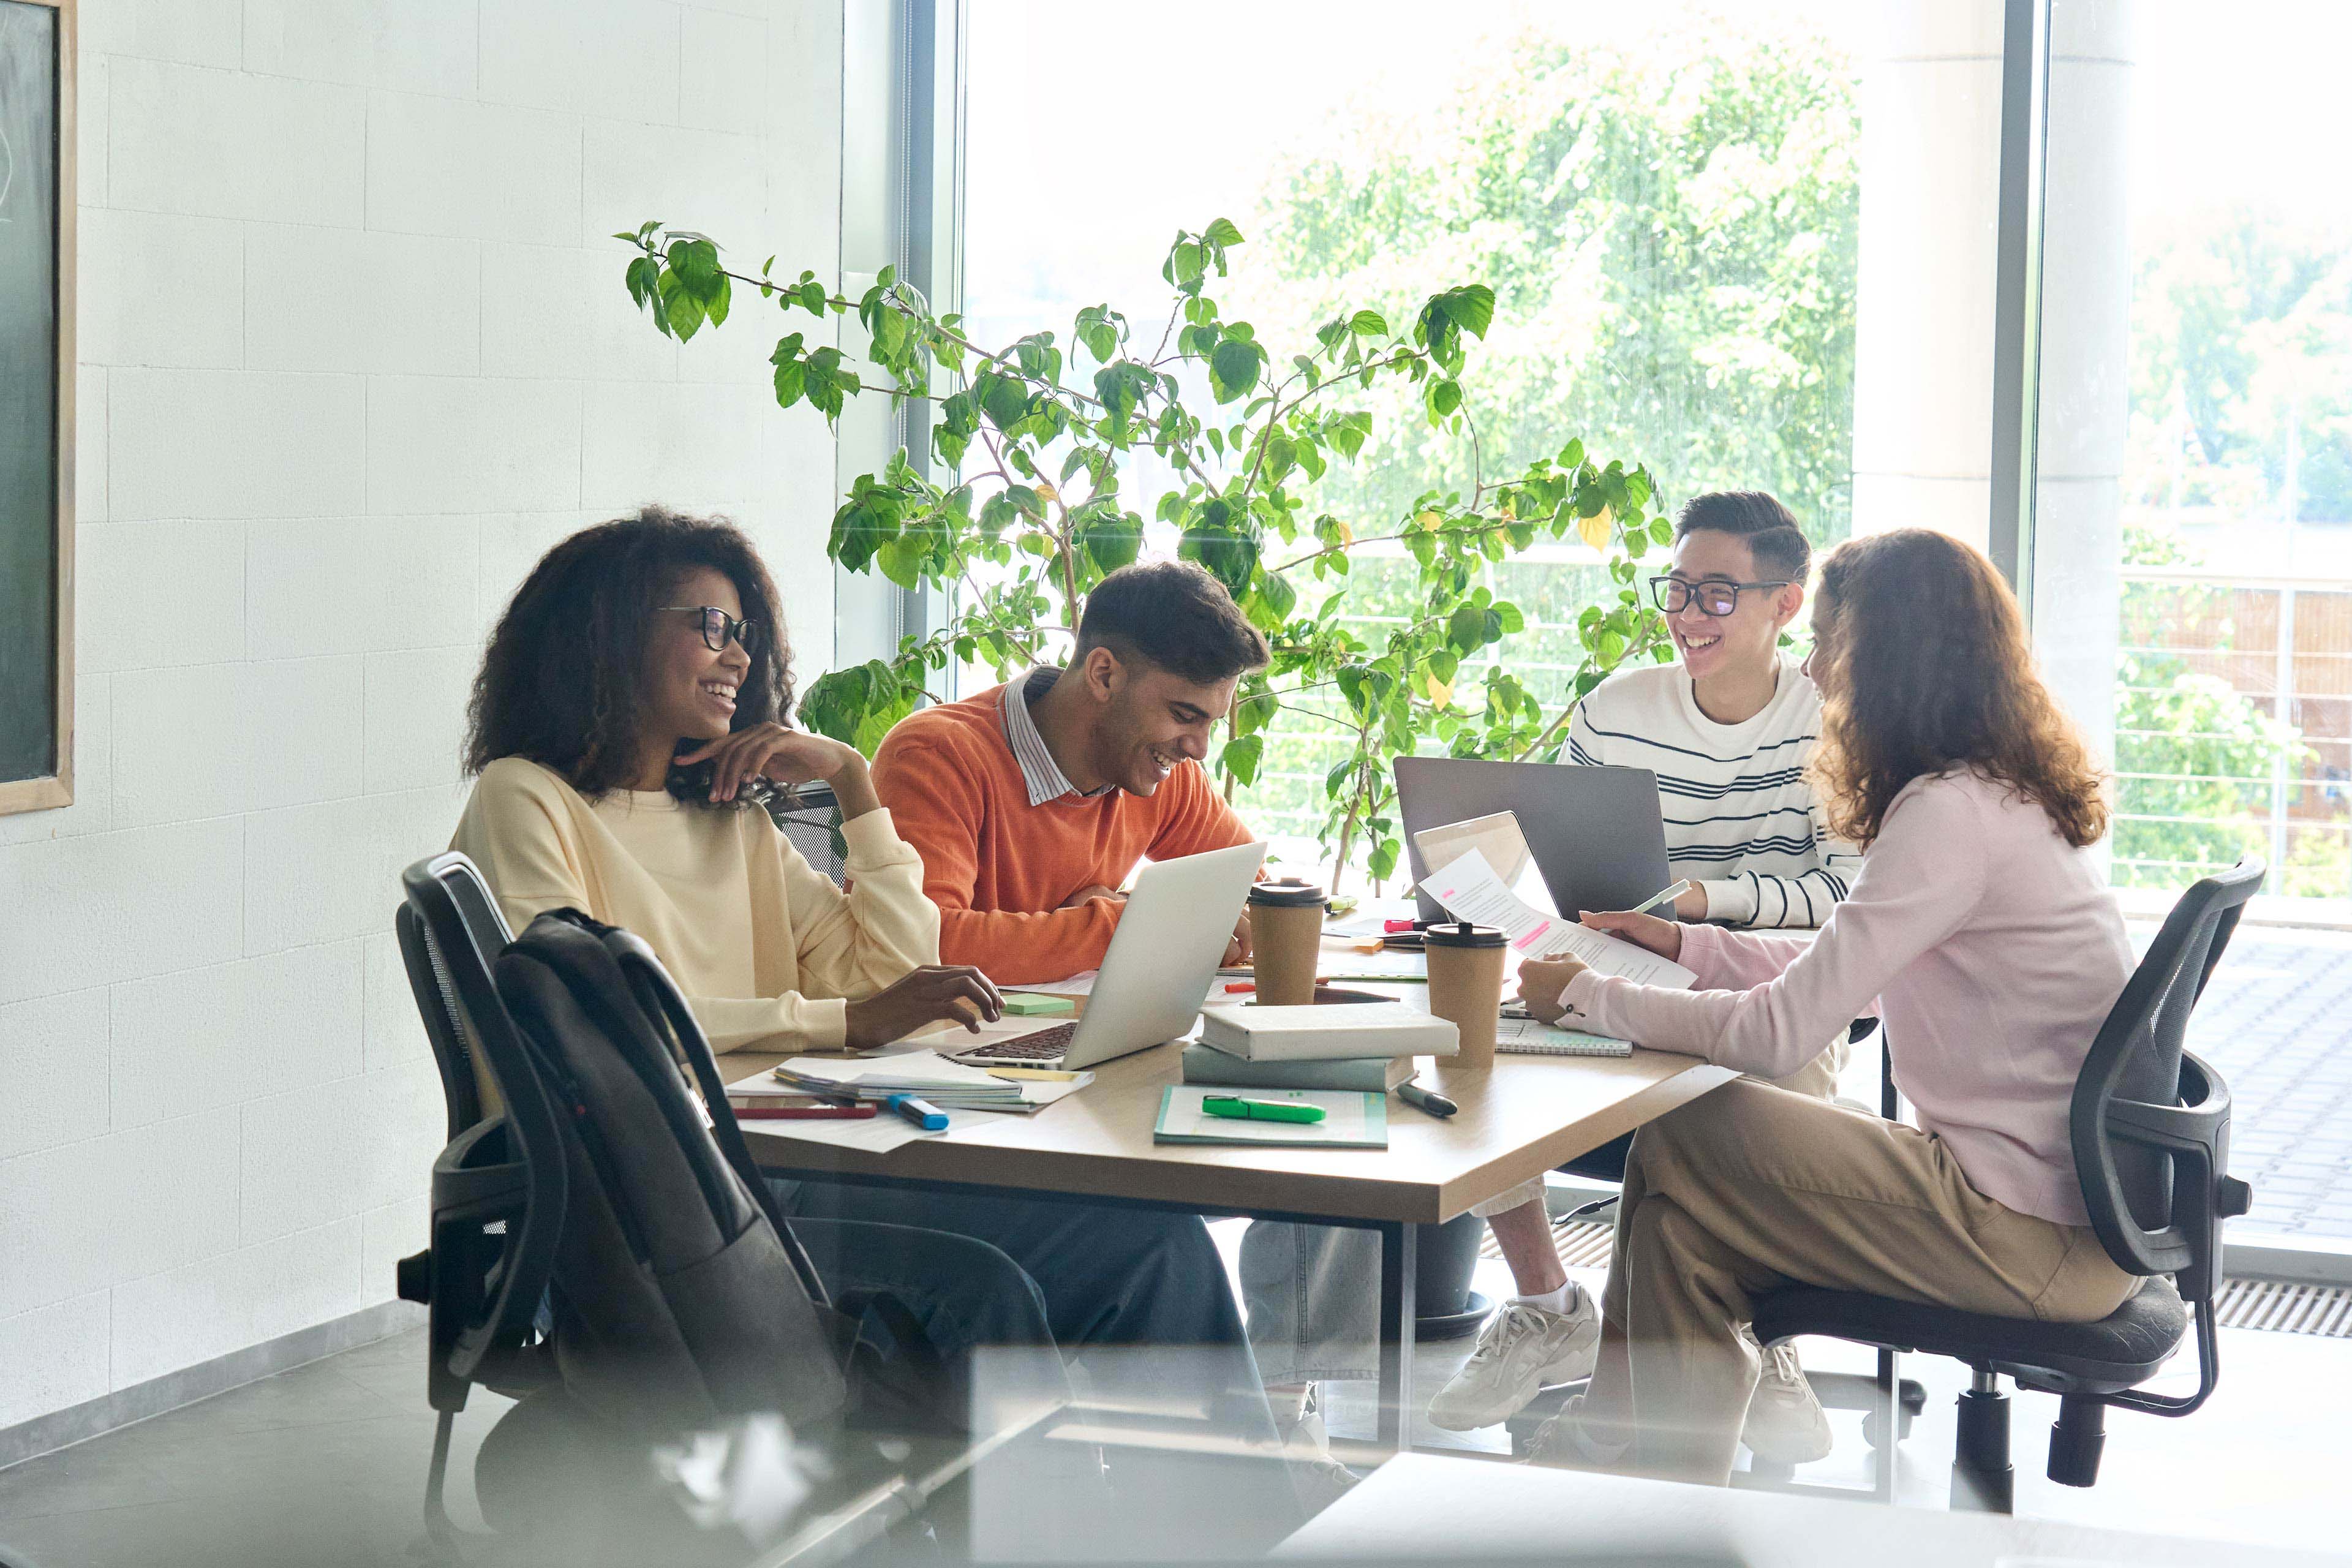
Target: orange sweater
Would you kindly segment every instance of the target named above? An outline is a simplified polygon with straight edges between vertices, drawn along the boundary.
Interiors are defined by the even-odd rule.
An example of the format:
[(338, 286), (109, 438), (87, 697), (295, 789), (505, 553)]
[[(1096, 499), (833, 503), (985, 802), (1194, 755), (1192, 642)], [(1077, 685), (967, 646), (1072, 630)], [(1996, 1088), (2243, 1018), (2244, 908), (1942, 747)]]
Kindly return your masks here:
[(877, 752), (872, 778), (900, 835), (923, 858), (925, 892), (940, 909), (940, 962), (974, 965), (1000, 984), (1034, 984), (1099, 966), (1108, 945), (1120, 906), (1102, 900), (1066, 910), (1058, 906), (1088, 884), (1117, 887), (1140, 859), (1170, 859), (1250, 842), (1254, 837), (1219, 795), (1201, 765), (1185, 762), (1148, 799), (1116, 791), (1092, 799), (1069, 795), (1032, 806), (1022, 772), (1003, 731), (1001, 687), (917, 712), (897, 725)]

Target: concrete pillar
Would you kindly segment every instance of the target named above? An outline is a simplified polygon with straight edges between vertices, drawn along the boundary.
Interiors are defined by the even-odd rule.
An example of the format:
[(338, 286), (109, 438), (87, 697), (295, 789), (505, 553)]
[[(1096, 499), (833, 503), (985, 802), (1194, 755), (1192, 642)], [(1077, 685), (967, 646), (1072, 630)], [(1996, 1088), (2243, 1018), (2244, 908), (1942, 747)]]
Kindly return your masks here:
[(1864, 70), (1853, 491), (1853, 531), (1864, 534), (1908, 525), (1935, 528), (1984, 547), (1989, 516), (2002, 21), (1999, 0), (1889, 0), (1874, 9)]
[[(1864, 63), (1853, 494), (1856, 533), (1926, 525), (1985, 546), (1990, 509), (2002, 9), (1996, 0), (1892, 0), (1874, 13), (1879, 29)], [(2053, 0), (2042, 264), (2034, 632), (2047, 677), (2104, 758), (2112, 755), (2115, 665), (2118, 626), (2119, 482), (2127, 411), (2129, 261), (2127, 214), (2131, 23), (2128, 0)]]
[(2117, 648), (2120, 634), (2120, 477), (2126, 446), (2132, 277), (2129, 208), (2134, 30), (2132, 0), (2056, 0), (2053, 9), (2043, 244), (2040, 418), (2033, 561), (2035, 643), (2046, 677), (2105, 761), (2112, 761)]

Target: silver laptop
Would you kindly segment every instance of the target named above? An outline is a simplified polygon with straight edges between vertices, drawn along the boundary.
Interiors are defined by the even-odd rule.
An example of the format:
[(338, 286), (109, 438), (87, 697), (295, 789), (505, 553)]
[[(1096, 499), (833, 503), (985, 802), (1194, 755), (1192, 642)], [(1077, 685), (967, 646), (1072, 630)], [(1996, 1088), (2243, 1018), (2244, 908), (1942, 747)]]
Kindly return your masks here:
[[(1393, 763), (1403, 836), (1415, 884), (1431, 872), (1413, 837), (1419, 832), (1504, 811), (1513, 812), (1557, 913), (1627, 909), (1670, 882), (1657, 775), (1646, 769), (1400, 756)], [(1421, 918), (1442, 919), (1443, 910), (1426, 894), (1417, 892)]]
[(1147, 865), (1139, 872), (1079, 1019), (1050, 1024), (1008, 1019), (982, 1026), (982, 1041), (949, 1056), (968, 1065), (1082, 1068), (1176, 1038), (1192, 1028), (1213, 982), (1266, 848), (1255, 843)]

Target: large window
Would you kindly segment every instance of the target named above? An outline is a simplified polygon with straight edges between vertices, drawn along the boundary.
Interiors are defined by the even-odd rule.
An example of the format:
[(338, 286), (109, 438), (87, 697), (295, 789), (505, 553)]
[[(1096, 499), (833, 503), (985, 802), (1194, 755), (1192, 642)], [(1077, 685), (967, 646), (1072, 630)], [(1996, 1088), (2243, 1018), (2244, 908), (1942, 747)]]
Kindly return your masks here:
[[(1372, 307), (1399, 321), (1442, 287), (1485, 280), (1497, 294), (1495, 320), (1465, 379), (1475, 436), (1433, 433), (1400, 393), (1374, 395), (1380, 433), (1359, 466), (1331, 470), (1313, 503), (1365, 527), (1409, 517), (1422, 492), (1468, 489), (1580, 437), (1589, 449), (1649, 466), (1669, 503), (1706, 488), (1766, 488), (1788, 501), (1823, 544), (1853, 528), (1856, 294), (1862, 209), (1862, 53), (1853, 6), (1824, 3), (1746, 5), (1727, 13), (1674, 6), (1461, 5), (1435, 27), (1424, 5), (1207, 2), (1181, 14), (1059, 0), (975, 0), (971, 12), (964, 302), (980, 340), (1003, 343), (1042, 326), (1068, 340), (1072, 314), (1085, 305), (1166, 310), (1160, 261), (1173, 233), (1230, 217), (1247, 238), (1217, 298), (1283, 355), (1340, 310)], [(1601, 589), (1595, 556), (1570, 544), (1496, 568), (1496, 590), (1529, 612), (1513, 659), (1557, 707), (1577, 660), (1565, 628)], [(1296, 839), (1313, 833), (1334, 748), (1301, 724), (1279, 735), (1247, 806), (1255, 824)], [(1370, 626), (1404, 606), (1411, 574), (1374, 563), (1352, 575), (1346, 613)], [(1144, 470), (1126, 481), (1149, 498), (1171, 477)]]
[[(2053, 0), (2044, 233), (2038, 506), (2032, 570), (2039, 649), (2076, 714), (2111, 726), (2118, 813), (2111, 840), (2112, 877), (2141, 941), (2182, 887), (2248, 855), (2269, 862), (2267, 892), (2198, 1010), (2191, 1039), (2230, 1079), (2235, 1103), (2232, 1165), (2255, 1186), (2256, 1208), (2238, 1233), (2352, 1251), (2352, 1187), (2331, 1131), (2352, 1109), (2352, 1026), (2341, 1004), (2352, 979), (2352, 187), (2342, 173), (2335, 61), (2352, 45), (2352, 10), (2328, 0), (2243, 0), (2223, 11), (2189, 0)], [(2260, 81), (2220, 116), (2190, 109), (2215, 81)]]
[[(2352, 184), (2343, 178), (2331, 60), (2352, 43), (2352, 11), (2329, 0), (2245, 0), (2217, 27), (2212, 8), (2181, 0), (2144, 0), (2131, 7), (2055, 0), (2051, 89), (2042, 547), (2037, 552), (2042, 640), (2103, 655), (2077, 671), (2083, 706), (2111, 679), (2120, 816), (2113, 847), (2116, 885), (2165, 896), (2205, 870), (2254, 854), (2272, 863), (2270, 892), (2302, 903), (2308, 916), (2352, 916)], [(2264, 85), (2219, 118), (2183, 111), (2208, 82), (2237, 79)]]

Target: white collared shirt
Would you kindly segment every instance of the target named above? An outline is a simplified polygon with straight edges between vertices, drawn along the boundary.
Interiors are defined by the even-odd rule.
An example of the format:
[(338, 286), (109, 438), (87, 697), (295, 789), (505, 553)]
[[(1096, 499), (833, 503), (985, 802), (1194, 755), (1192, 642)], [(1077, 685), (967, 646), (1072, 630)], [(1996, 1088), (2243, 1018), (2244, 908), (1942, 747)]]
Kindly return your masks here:
[(1002, 699), (1003, 720), (1007, 741), (1022, 773), (1030, 805), (1042, 805), (1067, 795), (1084, 799), (1100, 797), (1117, 786), (1109, 784), (1089, 792), (1077, 791), (1055, 761), (1029, 710), (1029, 705), (1050, 690), (1063, 671), (1054, 667), (1035, 667), (1003, 686)]

